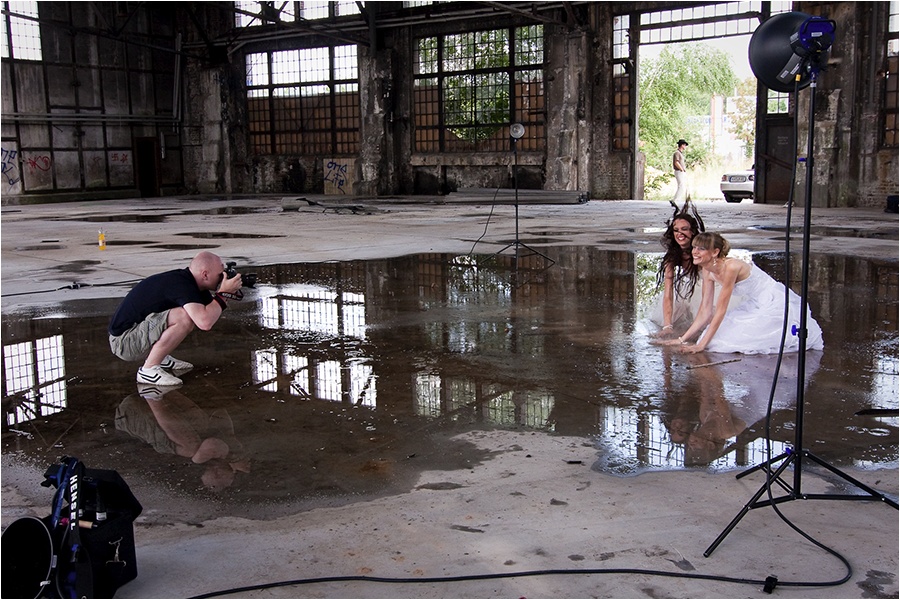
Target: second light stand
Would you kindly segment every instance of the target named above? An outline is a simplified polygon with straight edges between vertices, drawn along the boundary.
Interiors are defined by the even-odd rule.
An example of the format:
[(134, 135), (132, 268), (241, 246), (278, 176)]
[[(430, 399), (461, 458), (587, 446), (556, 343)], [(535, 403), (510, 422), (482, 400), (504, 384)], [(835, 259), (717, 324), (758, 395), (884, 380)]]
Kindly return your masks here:
[(546, 260), (551, 262), (551, 264), (555, 262), (544, 254), (527, 245), (520, 240), (519, 233), (519, 205), (518, 172), (518, 157), (517, 148), (518, 140), (523, 136), (525, 131), (524, 126), (519, 123), (514, 123), (510, 128), (510, 136), (513, 152), (514, 159), (513, 180), (514, 185), (515, 225), (515, 239), (500, 250), (495, 254), (500, 254), (512, 246), (515, 250), (515, 260), (517, 266), (520, 255), (519, 248), (525, 248), (532, 254), (541, 256)]
[[(758, 470), (763, 470), (768, 474), (764, 483), (704, 553), (708, 558), (718, 546), (750, 510), (800, 499), (861, 500), (880, 500), (897, 510), (898, 503), (826, 462), (803, 447), (803, 424), (806, 377), (805, 366), (806, 360), (810, 230), (811, 225), (814, 127), (816, 74), (814, 69), (810, 86), (805, 192), (805, 208), (803, 234), (801, 291), (800, 296), (800, 321), (797, 333), (799, 338), (798, 361), (798, 374), (794, 447), (776, 457), (738, 474), (738, 479)], [(813, 462), (861, 490), (866, 494), (810, 494), (802, 491), (802, 473), (804, 461)], [(781, 477), (784, 471), (793, 465), (793, 483), (789, 484)], [(771, 492), (774, 484), (784, 491), (783, 495), (774, 498)], [(784, 235), (791, 235), (788, 226)], [(766, 499), (761, 500), (763, 495), (767, 495)]]

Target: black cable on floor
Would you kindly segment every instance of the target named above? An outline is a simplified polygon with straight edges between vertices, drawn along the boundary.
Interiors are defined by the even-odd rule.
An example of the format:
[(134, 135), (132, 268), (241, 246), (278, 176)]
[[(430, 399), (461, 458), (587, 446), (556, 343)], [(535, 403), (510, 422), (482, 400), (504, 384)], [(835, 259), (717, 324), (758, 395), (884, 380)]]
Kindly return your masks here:
[(472, 256), (478, 243), (483, 239), (487, 232), (494, 210), (496, 206), (496, 199), (500, 189), (499, 187), (495, 189), (494, 195), (491, 201), (491, 210), (489, 214), (483, 231), (481, 235), (477, 238), (473, 244), (472, 249), (469, 251), (468, 256)]
[(711, 581), (762, 586), (765, 591), (771, 592), (776, 585), (788, 587), (825, 587), (843, 584), (847, 578), (831, 582), (802, 582), (780, 581), (770, 576), (764, 580), (692, 573), (682, 573), (645, 569), (623, 568), (611, 568), (609, 569), (553, 569), (500, 573), (436, 577), (408, 578), (399, 578), (364, 576), (340, 576), (296, 579), (228, 589), (195, 596), (190, 598), (209, 598), (274, 588), (321, 583), (346, 582), (398, 583), (405, 584), (436, 583), (505, 579), (540, 576), (561, 575), (640, 575)]

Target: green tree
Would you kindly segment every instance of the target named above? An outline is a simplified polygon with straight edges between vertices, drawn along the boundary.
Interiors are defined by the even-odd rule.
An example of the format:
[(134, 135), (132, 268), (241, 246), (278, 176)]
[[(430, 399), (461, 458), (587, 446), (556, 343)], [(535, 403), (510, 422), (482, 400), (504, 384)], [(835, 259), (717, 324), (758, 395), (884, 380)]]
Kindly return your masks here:
[(639, 84), (639, 132), (640, 146), (646, 157), (646, 164), (667, 174), (672, 173), (671, 162), (676, 142), (681, 136), (689, 140), (687, 159), (694, 165), (704, 162), (709, 152), (708, 146), (702, 140), (701, 131), (706, 126), (699, 117), (709, 116), (712, 96), (716, 94), (728, 97), (732, 95), (738, 82), (727, 53), (702, 43), (666, 45), (657, 59), (649, 59), (641, 62)]

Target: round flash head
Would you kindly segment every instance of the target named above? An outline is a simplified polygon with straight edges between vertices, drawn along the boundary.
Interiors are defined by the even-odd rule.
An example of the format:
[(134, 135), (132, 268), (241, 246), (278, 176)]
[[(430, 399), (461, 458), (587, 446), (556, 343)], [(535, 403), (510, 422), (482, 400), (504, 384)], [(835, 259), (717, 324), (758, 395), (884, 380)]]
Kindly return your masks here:
[(806, 88), (812, 81), (812, 72), (823, 65), (834, 38), (834, 21), (829, 20), (794, 11), (774, 15), (759, 26), (751, 37), (748, 54), (751, 68), (756, 78), (771, 90), (784, 93), (794, 91), (795, 81), (798, 89)]

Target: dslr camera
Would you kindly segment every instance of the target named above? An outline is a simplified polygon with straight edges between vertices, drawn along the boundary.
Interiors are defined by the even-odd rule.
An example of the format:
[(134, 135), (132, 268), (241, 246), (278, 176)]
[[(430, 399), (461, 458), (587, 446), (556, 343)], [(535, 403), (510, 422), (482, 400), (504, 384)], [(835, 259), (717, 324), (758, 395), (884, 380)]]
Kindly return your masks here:
[[(253, 288), (257, 280), (257, 273), (242, 273), (242, 286)], [(226, 278), (230, 279), (238, 275), (236, 268), (236, 262), (227, 262), (224, 271)]]

